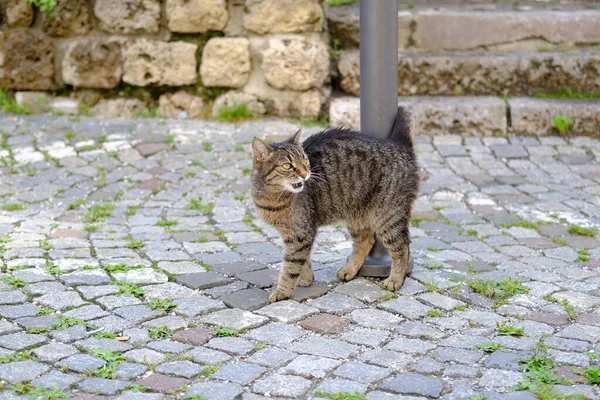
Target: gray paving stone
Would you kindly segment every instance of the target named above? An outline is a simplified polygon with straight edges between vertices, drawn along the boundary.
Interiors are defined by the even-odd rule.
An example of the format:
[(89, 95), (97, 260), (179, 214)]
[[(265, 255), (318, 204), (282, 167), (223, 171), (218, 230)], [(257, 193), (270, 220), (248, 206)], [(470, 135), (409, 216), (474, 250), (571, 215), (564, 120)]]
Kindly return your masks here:
[(306, 304), (329, 314), (342, 315), (346, 314), (358, 308), (363, 308), (366, 306), (362, 302), (346, 295), (335, 293), (330, 293), (326, 295), (315, 299), (308, 300)]
[(427, 357), (424, 357), (414, 364), (414, 369), (417, 373), (425, 375), (439, 374), (443, 370), (445, 366), (444, 364), (438, 362), (431, 358)]
[(381, 380), (391, 375), (392, 371), (391, 369), (379, 367), (355, 361), (351, 361), (343, 364), (334, 371), (333, 374), (342, 378), (345, 378), (367, 384), (370, 384)]
[(394, 327), (400, 323), (403, 319), (391, 313), (380, 310), (367, 308), (369, 309), (360, 309), (352, 311), (348, 316), (351, 320), (360, 325), (366, 327), (378, 329), (389, 329)]
[(391, 379), (383, 382), (379, 387), (385, 390), (388, 390), (394, 393), (413, 395), (419, 395), (437, 398), (440, 396), (443, 386), (441, 380), (434, 378), (412, 373), (400, 373)]
[(33, 350), (33, 354), (41, 361), (53, 364), (54, 363), (62, 359), (73, 355), (78, 353), (79, 351), (73, 346), (57, 342), (44, 345), (39, 347)]
[(11, 383), (30, 381), (41, 375), (49, 370), (49, 367), (44, 364), (29, 360), (27, 361), (20, 361), (4, 364), (0, 364), (0, 379), (5, 380)]
[(63, 314), (66, 317), (81, 319), (85, 321), (103, 317), (110, 314), (104, 310), (96, 305), (87, 305), (89, 306), (84, 306), (74, 309), (68, 311)]
[(439, 347), (434, 351), (433, 356), (437, 361), (445, 363), (451, 362), (464, 364), (468, 364), (473, 365), (477, 363), (482, 356), (480, 351), (460, 349), (448, 347)]
[(438, 346), (434, 343), (417, 339), (402, 338), (398, 338), (389, 342), (384, 348), (391, 350), (415, 354), (424, 354)]
[(206, 314), (223, 309), (225, 306), (222, 301), (210, 299), (203, 296), (196, 296), (194, 297), (190, 297), (178, 299), (173, 302), (176, 306), (174, 311), (178, 314), (188, 317), (193, 317)]
[(165, 314), (164, 311), (158, 310), (154, 310), (144, 305), (134, 305), (132, 306), (127, 306), (116, 309), (112, 311), (117, 315), (134, 323), (140, 323), (145, 322), (149, 320), (163, 316)]
[(0, 304), (4, 305), (11, 304), (16, 304), (23, 303), (27, 300), (27, 296), (26, 296), (22, 293), (19, 291), (10, 291), (6, 292), (0, 292)]
[(176, 282), (189, 288), (196, 289), (207, 289), (228, 284), (232, 281), (231, 279), (216, 273), (212, 272), (203, 272), (199, 273), (195, 273), (191, 274), (179, 275), (176, 278)]
[(289, 375), (272, 374), (261, 379), (254, 384), (252, 388), (253, 391), (262, 394), (269, 394), (272, 396), (280, 396), (296, 398), (302, 396), (307, 392), (311, 385), (310, 381), (301, 377)]
[(324, 380), (321, 384), (314, 389), (313, 393), (323, 392), (327, 394), (334, 394), (342, 392), (349, 393), (359, 393), (364, 394), (367, 390), (367, 385), (365, 384), (349, 380), (336, 378), (329, 378)]
[(61, 342), (68, 343), (74, 342), (74, 341), (85, 338), (89, 335), (85, 326), (80, 325), (76, 325), (69, 328), (63, 330), (59, 330), (51, 331), (50, 335), (54, 339)]
[(256, 352), (246, 359), (246, 361), (264, 366), (269, 367), (275, 368), (280, 367), (286, 364), (297, 357), (299, 356), (295, 353), (291, 352), (287, 350), (275, 347), (267, 347)]
[(0, 347), (17, 351), (33, 347), (44, 343), (48, 341), (47, 337), (37, 334), (15, 333), (7, 335), (0, 336)]
[(301, 355), (297, 357), (290, 363), (286, 366), (280, 369), (280, 373), (285, 374), (298, 375), (308, 379), (319, 378), (324, 378), (330, 371), (339, 366), (342, 362), (334, 359), (309, 355)]
[(125, 342), (107, 338), (102, 338), (98, 339), (93, 337), (75, 343), (75, 346), (80, 347), (87, 351), (99, 348), (109, 351), (115, 351), (122, 352), (127, 351), (133, 348), (132, 344)]
[(479, 385), (484, 387), (493, 388), (507, 388), (512, 387), (520, 382), (523, 378), (523, 374), (519, 372), (502, 370), (496, 369), (488, 369), (483, 371), (483, 373), (479, 381)]
[(169, 362), (159, 365), (156, 371), (163, 374), (179, 376), (186, 378), (191, 378), (199, 374), (202, 369), (200, 365), (193, 363), (189, 361), (172, 361), (174, 362)]
[(306, 354), (327, 357), (337, 359), (344, 359), (349, 357), (358, 351), (358, 347), (335, 339), (315, 336), (309, 336), (306, 338), (295, 342), (288, 347), (289, 350), (302, 354)]
[(254, 288), (244, 289), (223, 295), (220, 299), (226, 306), (233, 308), (237, 308), (249, 311), (255, 311), (269, 304), (269, 293), (265, 290)]
[(147, 370), (146, 366), (139, 364), (127, 362), (120, 362), (117, 368), (116, 377), (123, 380), (131, 380), (143, 374)]
[(389, 292), (381, 288), (377, 285), (365, 279), (356, 279), (354, 280), (336, 287), (335, 291), (344, 294), (354, 297), (359, 300), (369, 303), (374, 303), (384, 296), (389, 293)]
[(225, 353), (237, 355), (246, 355), (254, 349), (254, 345), (248, 341), (244, 339), (235, 337), (218, 337), (209, 341), (206, 345), (207, 347), (225, 352)]
[(196, 348), (191, 350), (187, 353), (192, 357), (193, 361), (202, 364), (212, 364), (221, 362), (225, 362), (231, 359), (229, 355), (223, 352), (209, 349), (201, 347)]
[(378, 307), (386, 311), (392, 312), (400, 315), (406, 318), (411, 319), (416, 319), (424, 317), (431, 308), (411, 298), (402, 296), (395, 299), (383, 302), (378, 305)]
[(65, 291), (67, 292), (51, 293), (42, 296), (37, 299), (38, 302), (53, 309), (58, 310), (63, 310), (67, 308), (80, 306), (86, 304), (83, 300), (78, 293), (71, 291)]
[(255, 313), (266, 316), (270, 318), (281, 322), (290, 323), (296, 322), (310, 316), (318, 313), (319, 309), (291, 300), (287, 300), (274, 303), (262, 308)]
[(250, 329), (262, 325), (269, 321), (266, 317), (257, 315), (247, 311), (236, 309), (227, 309), (219, 311), (204, 316), (200, 318), (200, 321), (211, 325), (224, 326), (234, 329), (242, 330), (243, 329)]
[(162, 363), (165, 359), (165, 355), (156, 351), (148, 349), (135, 349), (131, 350), (124, 354), (127, 360), (137, 363), (148, 365), (154, 364), (158, 364)]
[(279, 271), (269, 268), (250, 272), (241, 273), (236, 275), (236, 278), (249, 283), (250, 284), (260, 288), (267, 288), (273, 286), (276, 282), (279, 275)]
[(0, 306), (0, 316), (11, 319), (22, 318), (22, 317), (33, 316), (37, 315), (38, 311), (38, 307), (32, 304), (26, 304), (22, 305), (12, 305)]
[(522, 365), (518, 361), (524, 359), (531, 357), (532, 353), (528, 351), (518, 351), (514, 352), (502, 351), (495, 351), (484, 361), (484, 366), (489, 368), (516, 371), (520, 371), (522, 369)]
[(188, 396), (197, 395), (208, 399), (221, 400), (235, 400), (243, 391), (242, 387), (238, 384), (234, 383), (208, 382), (202, 382), (191, 385), (186, 394)]
[(364, 345), (372, 347), (376, 347), (388, 339), (390, 333), (386, 331), (362, 328), (356, 328), (356, 329), (346, 332), (342, 334), (341, 339), (353, 344)]
[(105, 365), (106, 362), (100, 358), (85, 354), (75, 354), (57, 363), (55, 366), (68, 368), (68, 370), (80, 373), (85, 373), (89, 370), (95, 370), (100, 368)]
[(52, 371), (47, 374), (33, 380), (31, 383), (34, 387), (41, 387), (47, 389), (51, 391), (57, 388), (62, 391), (65, 392), (69, 391), (73, 384), (74, 384), (82, 379), (80, 377), (69, 374), (65, 374), (58, 371)]
[(60, 275), (60, 279), (66, 284), (70, 286), (89, 285), (99, 285), (106, 284), (110, 282), (110, 278), (104, 271), (100, 270), (91, 270), (87, 271), (76, 271), (66, 274)]
[(85, 392), (106, 395), (113, 395), (117, 393), (129, 385), (127, 381), (103, 379), (99, 378), (88, 378), (78, 383), (78, 389)]
[(217, 379), (234, 382), (243, 385), (248, 385), (260, 377), (260, 376), (268, 370), (261, 366), (240, 361), (233, 363), (223, 365), (212, 377)]
[(273, 322), (249, 331), (246, 337), (259, 341), (265, 341), (275, 345), (285, 347), (295, 340), (307, 334), (308, 332), (298, 327), (278, 322)]

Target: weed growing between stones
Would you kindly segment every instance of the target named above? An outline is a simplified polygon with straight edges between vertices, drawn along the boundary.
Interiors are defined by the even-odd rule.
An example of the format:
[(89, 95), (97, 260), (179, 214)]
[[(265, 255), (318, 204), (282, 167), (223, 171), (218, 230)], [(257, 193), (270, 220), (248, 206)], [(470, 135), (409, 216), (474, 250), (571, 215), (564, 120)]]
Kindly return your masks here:
[(578, 252), (578, 257), (576, 261), (581, 262), (586, 262), (590, 261), (590, 254), (588, 250), (586, 249), (579, 249)]
[(165, 326), (160, 326), (162, 327), (150, 328), (149, 331), (149, 336), (154, 339), (166, 339), (171, 337), (171, 336), (176, 332), (172, 330)]
[(476, 346), (480, 349), (485, 352), (492, 353), (496, 351), (510, 352), (509, 351), (509, 350), (504, 347), (500, 344), (495, 342), (485, 342), (478, 345)]
[(214, 207), (214, 203), (210, 202), (211, 203), (203, 203), (202, 201), (202, 197), (200, 197), (196, 199), (190, 199), (190, 203), (184, 208), (187, 210), (192, 210), (201, 211), (205, 215), (209, 215), (212, 211)]
[(2, 209), (6, 211), (12, 212), (17, 211), (23, 210), (25, 207), (25, 205), (21, 203), (6, 203), (2, 205)]
[(26, 284), (25, 282), (18, 278), (13, 277), (11, 276), (7, 276), (9, 277), (2, 278), (2, 282), (3, 282), (16, 288), (20, 288), (25, 286)]
[(553, 117), (552, 123), (553, 127), (560, 133), (558, 134), (564, 135), (568, 130), (572, 121), (572, 117), (566, 117), (560, 114), (558, 114)]
[(148, 306), (152, 309), (157, 310), (161, 310), (167, 312), (176, 307), (175, 306), (175, 305), (171, 299), (154, 298), (149, 301)]
[(155, 225), (155, 226), (164, 227), (168, 228), (169, 227), (175, 226), (179, 224), (179, 222), (175, 220), (162, 219), (162, 220), (156, 222)]
[(114, 264), (107, 264), (102, 267), (106, 272), (111, 274), (116, 273), (125, 273), (131, 270), (144, 268), (145, 266), (140, 264), (134, 265), (128, 265), (124, 263), (118, 263)]
[(468, 285), (474, 292), (482, 294), (487, 297), (496, 300), (497, 305), (504, 303), (509, 298), (517, 294), (527, 293), (528, 289), (522, 285), (520, 281), (508, 277), (508, 278), (502, 281), (495, 282), (489, 279), (484, 279), (476, 278), (468, 282)]
[(596, 384), (600, 383), (600, 367), (598, 366), (590, 366), (585, 369), (582, 374), (585, 378), (587, 383), (590, 384)]
[(501, 227), (506, 229), (514, 227), (519, 227), (538, 231), (538, 227), (537, 224), (531, 221), (523, 220), (519, 221), (518, 221), (507, 223), (502, 224)]
[(115, 351), (109, 351), (99, 348), (91, 350), (90, 355), (101, 358), (106, 361), (106, 364), (102, 367), (96, 370), (88, 370), (89, 374), (96, 377), (106, 379), (114, 379), (116, 376), (117, 368), (119, 363), (125, 361), (125, 357), (123, 356), (121, 352)]
[(552, 240), (552, 242), (561, 246), (568, 246), (568, 243), (563, 239), (559, 237), (553, 237)]
[(222, 361), (214, 364), (205, 366), (200, 372), (200, 376), (203, 376), (208, 377), (213, 375), (219, 370), (222, 365)]
[(533, 96), (537, 98), (565, 98), (586, 99), (593, 99), (600, 98), (600, 94), (586, 93), (573, 92), (570, 88), (566, 88), (565, 90), (547, 93), (534, 93)]
[(139, 384), (132, 384), (125, 388), (126, 391), (139, 392), (146, 392), (149, 390), (146, 386)]
[(138, 298), (142, 298), (145, 293), (143, 289), (132, 283), (124, 281), (113, 281), (112, 284), (119, 287), (119, 294), (122, 294)]
[(130, 249), (140, 249), (144, 247), (144, 243), (136, 240), (131, 236), (130, 235), (125, 238), (127, 243), (126, 242), (126, 247)]
[(570, 233), (581, 236), (595, 237), (598, 233), (597, 229), (591, 228), (587, 228), (576, 225), (570, 225), (568, 229)]
[(93, 335), (95, 339), (114, 339), (118, 336), (115, 333), (102, 331), (100, 332), (98, 332)]
[(8, 94), (4, 90), (0, 89), (0, 109), (3, 113), (18, 114), (31, 114), (30, 108), (26, 105), (19, 105), (14, 98), (9, 98)]
[(135, 205), (133, 206), (128, 206), (127, 210), (125, 211), (125, 215), (128, 216), (132, 216), (136, 214), (137, 210), (141, 209), (141, 205)]
[(81, 325), (85, 327), (86, 327), (90, 326), (84, 320), (76, 318), (62, 316), (61, 314), (60, 319), (60, 320), (52, 325), (52, 328), (58, 330), (63, 330), (71, 327), (77, 325)]
[(247, 103), (242, 102), (236, 105), (230, 107), (224, 106), (220, 108), (216, 117), (217, 121), (228, 122), (238, 122), (255, 118), (256, 115), (254, 111), (249, 108)]
[(100, 222), (105, 218), (112, 216), (112, 212), (115, 207), (111, 204), (106, 203), (104, 204), (99, 204), (93, 205), (88, 208), (88, 211), (85, 216), (86, 221), (91, 223)]
[(329, 393), (321, 391), (315, 393), (316, 397), (329, 399), (334, 400), (365, 400), (366, 398), (362, 393), (356, 392), (348, 393), (350, 392), (343, 392)]
[(0, 362), (1, 364), (14, 362), (19, 361), (33, 360), (35, 361), (37, 360), (33, 355), (31, 351), (22, 351), (6, 356), (0, 356)]
[(238, 336), (241, 334), (245, 333), (245, 330), (239, 330), (222, 326), (220, 327), (216, 327), (210, 332), (214, 335), (220, 337), (227, 337)]
[(501, 323), (496, 323), (496, 331), (498, 335), (505, 336), (513, 336), (520, 337), (525, 335), (524, 332), (524, 328), (522, 327), (517, 327), (512, 325), (506, 321), (502, 321)]

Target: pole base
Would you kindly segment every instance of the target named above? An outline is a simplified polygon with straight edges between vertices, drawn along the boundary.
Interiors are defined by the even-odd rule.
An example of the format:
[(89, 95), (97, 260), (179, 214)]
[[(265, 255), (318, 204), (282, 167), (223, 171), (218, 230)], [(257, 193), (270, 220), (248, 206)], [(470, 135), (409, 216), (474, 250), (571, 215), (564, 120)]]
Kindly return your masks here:
[[(388, 255), (382, 258), (377, 258), (369, 255), (365, 261), (365, 262), (359, 271), (357, 276), (371, 277), (382, 278), (386, 278), (390, 275), (391, 267), (391, 257)], [(414, 265), (412, 256), (409, 256), (407, 275), (411, 274), (413, 270), (413, 265)]]

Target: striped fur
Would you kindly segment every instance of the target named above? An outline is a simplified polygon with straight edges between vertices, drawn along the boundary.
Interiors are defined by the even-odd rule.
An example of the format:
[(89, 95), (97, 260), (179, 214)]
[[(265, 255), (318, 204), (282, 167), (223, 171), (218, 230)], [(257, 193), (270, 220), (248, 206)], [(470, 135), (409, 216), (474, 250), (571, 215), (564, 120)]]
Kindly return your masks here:
[[(390, 140), (380, 140), (345, 129), (331, 129), (315, 134), (300, 144), (300, 130), (288, 141), (269, 145), (257, 139), (253, 140), (254, 166), (252, 177), (252, 194), (259, 216), (278, 230), (284, 242), (285, 254), (277, 288), (270, 297), (271, 302), (289, 298), (296, 285), (309, 286), (313, 280), (310, 253), (318, 227), (340, 221), (346, 222), (353, 239), (353, 250), (347, 266), (338, 271), (338, 277), (347, 282), (355, 277), (374, 243), (374, 234), (378, 237), (392, 256), (392, 272), (383, 284), (390, 290), (398, 290), (404, 281), (408, 264), (409, 226), (412, 207), (417, 195), (419, 183), (417, 163), (413, 148), (412, 118), (405, 109), (399, 108), (398, 113)], [(301, 191), (291, 185), (303, 182)]]

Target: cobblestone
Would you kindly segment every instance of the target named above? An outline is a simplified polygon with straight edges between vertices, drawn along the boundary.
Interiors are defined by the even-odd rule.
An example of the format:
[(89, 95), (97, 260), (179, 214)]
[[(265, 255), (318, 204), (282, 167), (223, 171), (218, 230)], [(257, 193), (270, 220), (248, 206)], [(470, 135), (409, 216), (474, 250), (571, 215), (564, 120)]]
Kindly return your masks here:
[[(0, 166), (2, 203), (18, 203), (25, 209), (0, 214), (1, 260), (4, 276), (22, 280), (25, 286), (12, 286), (10, 278), (0, 283), (0, 353), (4, 356), (31, 350), (36, 359), (0, 363), (0, 379), (60, 389), (78, 399), (152, 399), (177, 395), (189, 384), (188, 394), (217, 399), (261, 400), (280, 397), (305, 399), (318, 393), (360, 392), (370, 400), (387, 400), (395, 397), (462, 399), (485, 393), (487, 399), (535, 398), (528, 392), (511, 392), (523, 378), (521, 359), (531, 355), (541, 339), (551, 347), (545, 354), (554, 360), (556, 373), (576, 382), (571, 386), (555, 386), (555, 391), (598, 397), (600, 392), (574, 372), (595, 364), (587, 352), (600, 350), (599, 238), (571, 234), (570, 225), (600, 229), (600, 176), (597, 169), (600, 141), (592, 138), (564, 137), (519, 138), (442, 136), (414, 137), (423, 178), (411, 228), (414, 270), (396, 295), (380, 288), (381, 280), (362, 277), (342, 284), (335, 271), (344, 265), (352, 243), (345, 228), (322, 227), (311, 255), (317, 285), (295, 290), (290, 300), (268, 305), (269, 292), (276, 281), (283, 256), (279, 234), (256, 218), (246, 169), (253, 163), (249, 140), (254, 136), (297, 129), (294, 123), (269, 118), (232, 125), (207, 121), (138, 119), (133, 121), (52, 116), (0, 116), (4, 141), (0, 156), (6, 162), (10, 147), (15, 160)], [(463, 284), (477, 278), (504, 282), (509, 276), (529, 291), (509, 297), (503, 305)], [(98, 348), (122, 353), (127, 361), (119, 363), (114, 380), (85, 375), (106, 364), (103, 359), (86, 353)], [(503, 321), (526, 329), (521, 338), (497, 334), (497, 324)], [(476, 346), (491, 341), (505, 348), (488, 355)], [(205, 366), (223, 363), (211, 377), (199, 377)], [(144, 395), (125, 389), (134, 382), (149, 387)], [(196, 211), (189, 199), (198, 199), (206, 208)], [(39, 149), (45, 149), (60, 162), (49, 162)], [(77, 135), (73, 143), (64, 140), (70, 128)], [(306, 136), (321, 129), (305, 127)], [(17, 398), (6, 389), (1, 396)], [(75, 325), (57, 330), (55, 324)]]

